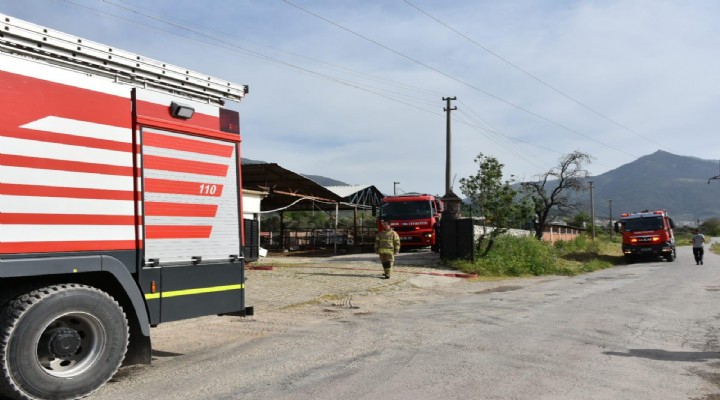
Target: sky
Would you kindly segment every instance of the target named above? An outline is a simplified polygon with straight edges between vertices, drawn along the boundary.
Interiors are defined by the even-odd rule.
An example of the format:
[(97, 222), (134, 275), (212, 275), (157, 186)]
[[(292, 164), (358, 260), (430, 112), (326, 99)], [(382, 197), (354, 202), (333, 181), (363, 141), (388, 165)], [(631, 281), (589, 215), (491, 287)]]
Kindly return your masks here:
[[(454, 193), (461, 195), (460, 180), (478, 173), (477, 155), (495, 157), (502, 165), (506, 179), (529, 181), (557, 166), (561, 157), (577, 150), (593, 157), (586, 167), (591, 176), (601, 174), (659, 150), (709, 160), (720, 160), (720, 34), (720, 1), (609, 0), (599, 1), (545, 0), (219, 0), (0, 0), (0, 13), (249, 87), (249, 93), (237, 107), (241, 114), (242, 157), (276, 163), (289, 170), (306, 175), (321, 175), (354, 185), (373, 185), (386, 194), (415, 192), (445, 195), (448, 183)], [(448, 103), (450, 107), (450, 181), (446, 183)]]

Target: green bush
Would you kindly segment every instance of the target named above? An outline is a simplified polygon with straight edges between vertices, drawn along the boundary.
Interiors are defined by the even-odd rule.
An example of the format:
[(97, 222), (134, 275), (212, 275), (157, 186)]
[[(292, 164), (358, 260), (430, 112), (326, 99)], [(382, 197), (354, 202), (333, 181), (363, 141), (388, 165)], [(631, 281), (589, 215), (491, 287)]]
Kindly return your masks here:
[(711, 244), (710, 249), (713, 252), (717, 254), (720, 254), (720, 243), (716, 243), (718, 242)]
[(478, 257), (474, 262), (466, 261), (456, 261), (450, 262), (451, 266), (464, 272), (477, 274), (484, 277), (523, 276), (558, 275), (574, 275), (593, 271), (610, 267), (616, 264), (621, 264), (623, 260), (618, 241), (608, 237), (601, 239), (591, 240), (586, 234), (569, 241), (558, 241), (553, 245), (547, 242), (537, 240), (531, 237), (516, 237), (505, 235), (496, 239), (493, 249), (486, 257)]
[(479, 258), (473, 262), (466, 261), (456, 262), (455, 267), (467, 273), (475, 273), (482, 276), (508, 276), (541, 275), (551, 274), (555, 272), (555, 252), (550, 244), (542, 242), (530, 237), (516, 237), (505, 235), (497, 238), (491, 252), (485, 257)]

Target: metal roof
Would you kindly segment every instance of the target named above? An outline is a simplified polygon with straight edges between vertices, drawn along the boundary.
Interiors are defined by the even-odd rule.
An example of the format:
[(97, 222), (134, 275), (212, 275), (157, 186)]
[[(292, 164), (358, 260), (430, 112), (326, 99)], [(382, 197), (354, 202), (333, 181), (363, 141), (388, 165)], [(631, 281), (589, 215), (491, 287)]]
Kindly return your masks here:
[(265, 191), (269, 194), (261, 201), (261, 211), (268, 211), (285, 209), (290, 210), (312, 210), (313, 208), (334, 209), (336, 203), (341, 202), (342, 198), (323, 186), (301, 175), (286, 169), (275, 163), (243, 163), (242, 168), (242, 185), (244, 189)]
[(369, 207), (379, 207), (381, 200), (385, 197), (374, 185), (346, 185), (344, 186), (327, 186), (326, 188), (332, 191), (342, 198), (344, 202)]
[(244, 190), (256, 190), (268, 193), (261, 202), (261, 211), (267, 212), (279, 210), (297, 211), (319, 209), (334, 210), (336, 205), (341, 209), (354, 209), (355, 205), (367, 207), (378, 207), (384, 195), (376, 188), (371, 185), (323, 186), (304, 176), (284, 168), (275, 163), (262, 163), (249, 161), (242, 163), (242, 185)]

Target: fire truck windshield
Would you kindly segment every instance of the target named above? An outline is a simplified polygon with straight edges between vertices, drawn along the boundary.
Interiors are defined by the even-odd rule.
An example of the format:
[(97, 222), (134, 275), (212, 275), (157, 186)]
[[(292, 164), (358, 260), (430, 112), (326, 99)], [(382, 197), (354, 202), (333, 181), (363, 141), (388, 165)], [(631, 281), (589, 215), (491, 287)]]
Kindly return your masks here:
[(432, 209), (430, 201), (403, 201), (401, 202), (391, 202), (385, 203), (381, 206), (380, 217), (390, 219), (413, 219), (428, 218), (432, 217)]
[(626, 219), (622, 221), (625, 231), (630, 232), (637, 231), (641, 231), (660, 230), (664, 228), (663, 221), (661, 217), (652, 217), (648, 218), (634, 218)]

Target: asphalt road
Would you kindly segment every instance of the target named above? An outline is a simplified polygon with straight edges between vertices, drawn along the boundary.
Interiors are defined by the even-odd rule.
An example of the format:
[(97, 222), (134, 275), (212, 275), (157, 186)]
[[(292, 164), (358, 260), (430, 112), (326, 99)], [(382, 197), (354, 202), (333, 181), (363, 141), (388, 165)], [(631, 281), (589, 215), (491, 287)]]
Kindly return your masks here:
[(720, 299), (720, 256), (706, 253), (705, 266), (695, 266), (689, 247), (681, 247), (676, 262), (645, 262), (601, 271), (577, 277), (510, 281), (491, 288), (465, 281), (436, 288), (380, 292), (366, 298), (304, 305), (250, 321), (234, 320), (234, 333), (207, 339), (200, 327), (184, 324), (182, 340), (156, 339), (154, 365), (127, 368), (90, 399), (380, 399), (684, 399), (703, 400), (720, 399), (720, 312), (716, 309)]

